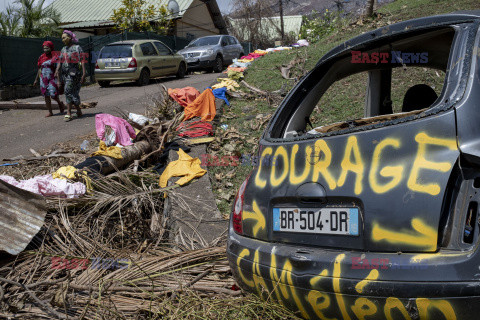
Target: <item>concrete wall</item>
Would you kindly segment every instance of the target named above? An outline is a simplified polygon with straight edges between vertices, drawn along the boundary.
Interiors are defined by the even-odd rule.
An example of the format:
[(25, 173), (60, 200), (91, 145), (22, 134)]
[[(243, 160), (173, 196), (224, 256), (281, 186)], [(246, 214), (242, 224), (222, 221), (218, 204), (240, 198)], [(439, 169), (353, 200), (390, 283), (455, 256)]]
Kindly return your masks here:
[(40, 87), (38, 86), (26, 85), (18, 85), (14, 86), (3, 87), (1, 91), (0, 89), (0, 100), (5, 101), (19, 99), (27, 98), (41, 95)]
[(177, 33), (176, 35), (180, 37), (191, 38), (196, 38), (204, 36), (212, 35), (216, 35), (220, 33), (218, 29), (214, 25), (213, 21), (209, 12), (206, 5), (199, 0), (194, 0), (192, 4), (188, 10), (184, 13), (183, 18), (178, 21), (176, 27)]

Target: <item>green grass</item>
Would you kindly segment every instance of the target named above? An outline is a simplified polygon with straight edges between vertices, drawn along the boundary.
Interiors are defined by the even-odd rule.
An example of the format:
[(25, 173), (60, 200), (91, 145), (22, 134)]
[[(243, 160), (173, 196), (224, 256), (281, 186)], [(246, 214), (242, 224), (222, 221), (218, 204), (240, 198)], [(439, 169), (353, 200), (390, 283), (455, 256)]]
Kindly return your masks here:
[[(240, 158), (242, 155), (255, 156), (258, 150), (258, 141), (267, 123), (267, 118), (274, 110), (265, 99), (243, 100), (231, 100), (231, 107), (226, 106), (219, 125), (226, 124), (228, 125), (227, 131), (218, 126), (215, 134), (218, 139), (209, 146), (208, 154), (218, 157), (220, 159), (225, 156), (231, 156)], [(219, 165), (208, 166), (212, 184), (212, 188), (217, 199), (218, 208), (225, 218), (228, 218), (231, 210), (231, 206), (238, 188), (253, 168), (252, 163), (247, 161), (243, 163), (239, 162), (237, 166), (229, 165), (225, 166)]]
[(377, 17), (365, 20), (339, 30), (332, 34), (326, 35), (318, 42), (303, 50), (295, 50), (272, 53), (265, 56), (255, 61), (249, 68), (246, 73), (245, 78), (246, 82), (263, 90), (270, 91), (278, 90), (284, 85), (290, 90), (293, 86), (294, 82), (291, 80), (286, 80), (282, 78), (279, 68), (282, 65), (286, 65), (298, 55), (305, 56), (306, 54), (307, 60), (305, 66), (305, 70), (311, 70), (322, 56), (334, 47), (351, 38), (367, 31), (372, 30), (394, 23), (410, 19), (426, 16), (453, 12), (460, 10), (469, 10), (480, 9), (480, 5), (477, 0), (398, 0), (392, 3), (384, 5), (377, 10)]

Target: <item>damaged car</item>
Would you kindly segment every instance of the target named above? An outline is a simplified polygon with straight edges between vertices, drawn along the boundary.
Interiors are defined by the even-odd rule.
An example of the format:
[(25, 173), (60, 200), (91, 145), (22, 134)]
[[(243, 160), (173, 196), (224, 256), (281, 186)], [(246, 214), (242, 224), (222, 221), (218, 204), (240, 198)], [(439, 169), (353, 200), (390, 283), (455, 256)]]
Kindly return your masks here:
[[(285, 98), (270, 121), (260, 141), (259, 154), (260, 160), (238, 191), (231, 214), (227, 252), (231, 268), (239, 285), (244, 289), (284, 305), (307, 319), (473, 319), (480, 305), (479, 201), (480, 197), (480, 11), (469, 11), (423, 18), (397, 23), (355, 37), (328, 52)], [(340, 121), (331, 114), (342, 115)]]

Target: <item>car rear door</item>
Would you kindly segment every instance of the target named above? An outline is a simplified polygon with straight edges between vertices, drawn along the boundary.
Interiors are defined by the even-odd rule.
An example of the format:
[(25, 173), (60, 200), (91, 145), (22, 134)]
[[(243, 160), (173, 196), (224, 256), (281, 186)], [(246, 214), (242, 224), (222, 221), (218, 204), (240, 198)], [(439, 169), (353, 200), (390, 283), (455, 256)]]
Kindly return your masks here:
[(159, 41), (154, 41), (153, 43), (155, 46), (157, 50), (162, 63), (161, 66), (161, 74), (164, 75), (169, 75), (174, 74), (177, 72), (179, 61), (178, 57), (174, 55), (172, 50), (164, 44)]
[(142, 52), (143, 56), (142, 62), (144, 62), (148, 67), (150, 70), (152, 78), (153, 77), (161, 76), (162, 74), (162, 70), (163, 62), (161, 58), (158, 54), (157, 51), (154, 46), (151, 42), (140, 43), (140, 48)]
[[(448, 217), (452, 212), (450, 205), (460, 154), (457, 144), (455, 112), (450, 101), (457, 101), (464, 91), (451, 83), (462, 83), (460, 79), (464, 62), (459, 58), (465, 54), (454, 44), (460, 37), (453, 28), (447, 28), (409, 37), (395, 40), (388, 39), (371, 47), (363, 44), (360, 62), (356, 60), (358, 52), (354, 50), (324, 64), (319, 64), (290, 94), (274, 116), (261, 144), (259, 165), (253, 172), (246, 190), (243, 223), (245, 235), (268, 241), (325, 247), (388, 252), (435, 252), (442, 240)], [(400, 86), (406, 90), (417, 81), (426, 81), (439, 97), (430, 101), (425, 107), (421, 105), (424, 95), (419, 93), (413, 97), (419, 109), (402, 113), (407, 94), (393, 92)], [(391, 49), (405, 53), (401, 62), (394, 62)], [(377, 109), (375, 114), (363, 115), (363, 103)], [(306, 129), (308, 123), (321, 123), (312, 130)], [(379, 60), (384, 54), (390, 55), (382, 66)], [(409, 74), (406, 70), (412, 68), (418, 73)], [(440, 84), (427, 82), (439, 78)], [(367, 89), (361, 86), (361, 81), (368, 84)], [(423, 52), (428, 59), (421, 60)]]

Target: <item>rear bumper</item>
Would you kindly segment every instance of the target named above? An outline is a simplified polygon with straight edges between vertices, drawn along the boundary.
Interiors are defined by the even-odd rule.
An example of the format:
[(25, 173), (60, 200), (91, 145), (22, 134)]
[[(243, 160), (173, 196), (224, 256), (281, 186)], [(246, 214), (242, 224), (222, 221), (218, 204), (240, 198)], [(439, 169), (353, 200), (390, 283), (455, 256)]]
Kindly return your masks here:
[(136, 80), (140, 77), (140, 72), (138, 68), (129, 68), (125, 69), (96, 69), (95, 72), (95, 77), (97, 81), (100, 80), (108, 81), (121, 80)]
[(480, 309), (480, 275), (475, 274), (478, 265), (475, 252), (464, 253), (447, 253), (417, 256), (410, 254), (384, 254), (353, 251), (330, 250), (265, 242), (235, 235), (231, 227), (227, 249), (227, 254), (234, 276), (242, 288), (279, 302), (306, 318), (331, 318), (356, 319), (368, 314), (368, 319), (410, 319), (450, 319), (472, 319)]

